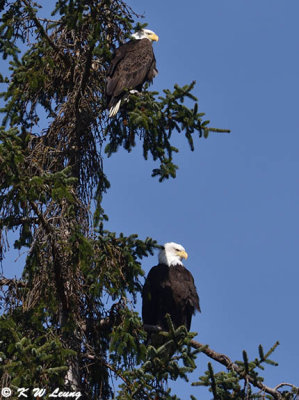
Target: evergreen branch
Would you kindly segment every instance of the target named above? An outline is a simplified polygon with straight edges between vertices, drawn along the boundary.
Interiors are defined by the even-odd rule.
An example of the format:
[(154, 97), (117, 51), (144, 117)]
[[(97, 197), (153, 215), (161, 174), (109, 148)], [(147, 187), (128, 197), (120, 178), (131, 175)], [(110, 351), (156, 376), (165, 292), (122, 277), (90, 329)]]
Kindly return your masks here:
[(219, 397), (217, 393), (217, 388), (215, 380), (213, 368), (211, 363), (209, 361), (208, 365), (208, 369), (210, 377), (211, 388), (213, 393), (214, 399), (219, 400)]
[(34, 217), (10, 217), (12, 216), (5, 218), (0, 218), (0, 228), (4, 227), (5, 226), (12, 227), (27, 224), (36, 224), (38, 221), (38, 219)]
[(66, 65), (67, 67), (70, 64), (68, 59), (60, 50), (50, 38), (47, 34), (45, 30), (36, 15), (29, 1), (25, 0), (21, 0), (24, 4), (28, 10), (29, 15), (34, 23), (36, 27), (41, 35), (53, 49), (59, 56)]
[(75, 107), (77, 111), (79, 108), (80, 95), (82, 96), (83, 93), (87, 84), (88, 78), (90, 73), (90, 69), (92, 64), (92, 56), (93, 50), (95, 46), (95, 43), (94, 43), (89, 50), (85, 64), (85, 66), (81, 79), (79, 87), (77, 90), (77, 92), (75, 95)]
[(274, 399), (281, 400), (283, 396), (277, 391), (277, 387), (271, 388), (265, 385), (260, 382), (255, 380), (250, 376), (244, 373), (242, 369), (238, 365), (231, 361), (229, 357), (224, 354), (219, 353), (213, 350), (207, 346), (200, 343), (194, 340), (191, 340), (191, 344), (193, 348), (200, 349), (209, 357), (220, 363), (225, 366), (229, 370), (234, 371), (240, 376), (244, 379), (252, 384), (252, 385), (273, 396)]
[(129, 389), (130, 387), (130, 391), (132, 391), (132, 385), (119, 371), (119, 369), (114, 368), (112, 365), (107, 363), (108, 362), (103, 361), (103, 363), (107, 368), (113, 372), (126, 384)]
[(50, 236), (50, 240), (49, 240), (51, 244), (53, 261), (55, 278), (56, 282), (57, 292), (61, 300), (62, 308), (62, 317), (61, 321), (66, 320), (68, 315), (69, 307), (68, 300), (65, 292), (64, 281), (62, 277), (62, 268), (60, 256), (60, 250), (57, 246), (55, 239), (55, 230), (53, 226), (46, 221), (43, 214), (39, 210), (37, 205), (32, 201), (30, 201), (30, 205), (38, 217), (44, 229)]
[(37, 20), (42, 22), (51, 23), (56, 23), (59, 21), (50, 19), (46, 18), (43, 18), (37, 17)]
[[(202, 344), (192, 339), (190, 342), (191, 346), (196, 349), (199, 349), (209, 357), (225, 366), (227, 369), (235, 372), (247, 382), (251, 383), (254, 386), (273, 396), (276, 400), (281, 400), (282, 398), (281, 394), (277, 390), (277, 388), (271, 388), (254, 379), (246, 373), (244, 375), (244, 371), (227, 356), (225, 354), (219, 353), (213, 350), (207, 345)], [(158, 326), (145, 324), (143, 327), (145, 331), (150, 332), (161, 332), (162, 328)], [(292, 387), (296, 388), (295, 386)]]
[(212, 128), (208, 127), (210, 128), (207, 128), (209, 132), (222, 133), (230, 133), (231, 131), (227, 129)]
[(104, 361), (103, 359), (91, 354), (82, 354), (82, 357), (84, 357), (90, 360), (97, 360), (99, 361), (106, 367), (111, 371), (117, 375), (130, 389), (132, 392), (132, 386), (130, 382), (119, 372), (119, 369), (115, 368), (110, 364)]

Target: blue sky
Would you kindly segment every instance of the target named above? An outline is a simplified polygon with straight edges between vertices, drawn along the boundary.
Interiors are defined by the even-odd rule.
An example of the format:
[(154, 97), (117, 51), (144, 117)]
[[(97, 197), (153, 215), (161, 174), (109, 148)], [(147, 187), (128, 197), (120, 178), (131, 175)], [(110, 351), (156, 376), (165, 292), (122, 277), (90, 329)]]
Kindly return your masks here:
[[(214, 127), (231, 129), (231, 134), (211, 134), (208, 139), (196, 140), (194, 153), (190, 153), (186, 139), (178, 134), (174, 140), (181, 150), (174, 160), (180, 166), (176, 179), (161, 183), (150, 177), (154, 163), (143, 160), (140, 145), (130, 154), (121, 150), (103, 163), (112, 186), (104, 200), (104, 207), (110, 218), (107, 227), (111, 230), (128, 234), (137, 233), (142, 238), (150, 236), (161, 242), (174, 241), (183, 244), (189, 254), (186, 265), (194, 275), (201, 301), (202, 313), (194, 316), (192, 330), (198, 332), (197, 340), (208, 344), (217, 351), (225, 353), (234, 360), (241, 359), (242, 350), (247, 349), (250, 358), (256, 357), (258, 345), (263, 344), (266, 351), (279, 339), (280, 345), (272, 357), (279, 363), (278, 367), (267, 366), (264, 376), (266, 385), (273, 386), (284, 381), (299, 385), (298, 307), (299, 301), (298, 283), (299, 279), (299, 161), (298, 157), (299, 143), (298, 101), (299, 85), (298, 25), (299, 5), (298, 0), (232, 0), (151, 2), (132, 0), (128, 3), (139, 13), (144, 13), (148, 27), (159, 35), (160, 41), (154, 44), (159, 73), (151, 89), (158, 90), (197, 81), (195, 93), (199, 100), (199, 107)], [(173, 386), (183, 400), (190, 392), (202, 400), (212, 398), (205, 390), (180, 382)], [(194, 381), (205, 369), (209, 359), (203, 355), (198, 358), (198, 370), (192, 376)], [(142, 262), (146, 274), (157, 261), (156, 255)], [(17, 271), (12, 264), (11, 270), (3, 269), (9, 277)], [(141, 309), (140, 297), (136, 308)]]
[[(267, 351), (278, 339), (281, 343), (272, 358), (279, 363), (278, 367), (267, 366), (264, 373), (266, 385), (273, 386), (281, 382), (291, 382), (299, 386), (298, 306), (299, 256), (299, 161), (298, 157), (299, 143), (298, 100), (299, 86), (298, 26), (299, 5), (298, 1), (254, 0), (234, 0), (151, 2), (131, 0), (129, 4), (139, 13), (144, 13), (148, 27), (156, 32), (161, 39), (154, 45), (159, 71), (152, 88), (158, 90), (197, 81), (195, 93), (199, 100), (199, 107), (214, 127), (231, 129), (231, 134), (211, 134), (207, 140), (201, 139), (196, 142), (195, 152), (191, 153), (184, 137), (177, 135), (175, 142), (181, 149), (175, 160), (180, 166), (176, 179), (161, 184), (150, 176), (154, 163), (143, 160), (140, 145), (130, 154), (120, 151), (104, 163), (112, 186), (103, 203), (110, 220), (108, 225), (111, 230), (140, 234), (141, 239), (151, 235), (160, 242), (175, 241), (184, 245), (189, 255), (186, 265), (194, 275), (201, 301), (202, 313), (193, 318), (192, 330), (198, 332), (197, 340), (208, 344), (217, 351), (225, 353), (234, 360), (241, 359), (242, 350), (247, 349), (250, 358), (256, 358), (258, 345), (262, 344)], [(212, 397), (204, 388), (191, 388), (182, 382), (173, 386), (182, 399), (187, 399), (190, 392), (204, 400)], [(199, 368), (193, 376), (194, 380), (204, 371), (209, 360), (203, 355), (198, 358)], [(156, 255), (143, 262), (146, 273), (158, 261)], [(137, 309), (142, 305), (139, 298)]]

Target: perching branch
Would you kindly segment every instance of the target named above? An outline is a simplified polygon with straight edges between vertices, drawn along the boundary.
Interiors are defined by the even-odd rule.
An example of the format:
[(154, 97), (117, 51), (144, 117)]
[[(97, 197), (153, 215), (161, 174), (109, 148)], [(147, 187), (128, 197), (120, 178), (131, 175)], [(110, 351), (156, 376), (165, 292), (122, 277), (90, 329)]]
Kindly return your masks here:
[(249, 382), (254, 386), (271, 395), (278, 400), (282, 399), (281, 394), (277, 391), (277, 387), (271, 388), (258, 381), (256, 381), (251, 377), (247, 373), (246, 375), (238, 365), (231, 361), (229, 357), (223, 354), (217, 352), (211, 349), (206, 345), (204, 345), (194, 340), (191, 340), (191, 344), (193, 348), (200, 349), (205, 354), (209, 357), (220, 363), (225, 366), (229, 370), (235, 371), (237, 373), (244, 379)]
[[(255, 380), (247, 374), (244, 374), (244, 371), (227, 356), (225, 354), (219, 353), (213, 350), (207, 345), (202, 344), (192, 339), (190, 342), (193, 348), (198, 349), (209, 357), (223, 365), (229, 370), (234, 371), (246, 381), (250, 383), (254, 386), (271, 395), (278, 400), (283, 399), (280, 393), (277, 389), (282, 386), (290, 386), (295, 389), (299, 390), (296, 386), (286, 383), (282, 383), (273, 388), (267, 386), (260, 382)], [(162, 327), (155, 325), (150, 325), (146, 324), (143, 326), (145, 331), (149, 332), (153, 332), (157, 333), (162, 331)]]

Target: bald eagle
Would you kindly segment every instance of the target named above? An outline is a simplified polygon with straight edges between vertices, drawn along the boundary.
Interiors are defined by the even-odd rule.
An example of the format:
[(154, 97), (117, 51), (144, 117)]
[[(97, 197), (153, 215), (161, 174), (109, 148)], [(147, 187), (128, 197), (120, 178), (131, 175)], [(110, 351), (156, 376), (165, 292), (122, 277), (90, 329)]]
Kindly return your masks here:
[(144, 82), (151, 82), (158, 72), (156, 68), (156, 62), (152, 46), (152, 41), (158, 41), (158, 37), (152, 30), (144, 29), (131, 35), (133, 39), (117, 48), (107, 73), (106, 90), (107, 107), (109, 110), (109, 117), (114, 117), (118, 112), (122, 98), (127, 94), (127, 91), (141, 91)]
[(159, 325), (164, 331), (169, 329), (165, 318), (165, 314), (169, 313), (175, 328), (184, 324), (189, 332), (190, 329), (192, 316), (196, 310), (200, 311), (199, 299), (192, 274), (183, 266), (182, 259), (187, 259), (188, 256), (183, 246), (172, 242), (165, 244), (163, 249), (159, 252), (159, 264), (151, 269), (144, 284), (142, 295), (143, 300), (142, 309), (142, 316), (144, 324), (153, 325)]

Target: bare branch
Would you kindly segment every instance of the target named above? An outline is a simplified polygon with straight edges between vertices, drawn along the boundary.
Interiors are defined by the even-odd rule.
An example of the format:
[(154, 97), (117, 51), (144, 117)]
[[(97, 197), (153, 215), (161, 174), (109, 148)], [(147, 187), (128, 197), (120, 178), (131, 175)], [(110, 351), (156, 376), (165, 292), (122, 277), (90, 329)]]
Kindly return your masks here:
[(26, 287), (26, 283), (23, 281), (15, 279), (10, 279), (2, 277), (4, 278), (0, 279), (0, 287), (5, 286), (13, 286), (22, 287)]
[(297, 387), (294, 385), (289, 383), (283, 382), (279, 384), (274, 387), (275, 390), (279, 389), (279, 388), (284, 386), (288, 386), (296, 390), (298, 393), (299, 395), (299, 387)]
[(31, 200), (30, 204), (33, 210), (36, 214), (41, 224), (45, 230), (48, 234), (53, 233), (54, 233), (54, 231), (53, 226), (48, 223), (47, 222), (44, 217), (44, 216), (39, 210), (37, 204), (32, 201)]

